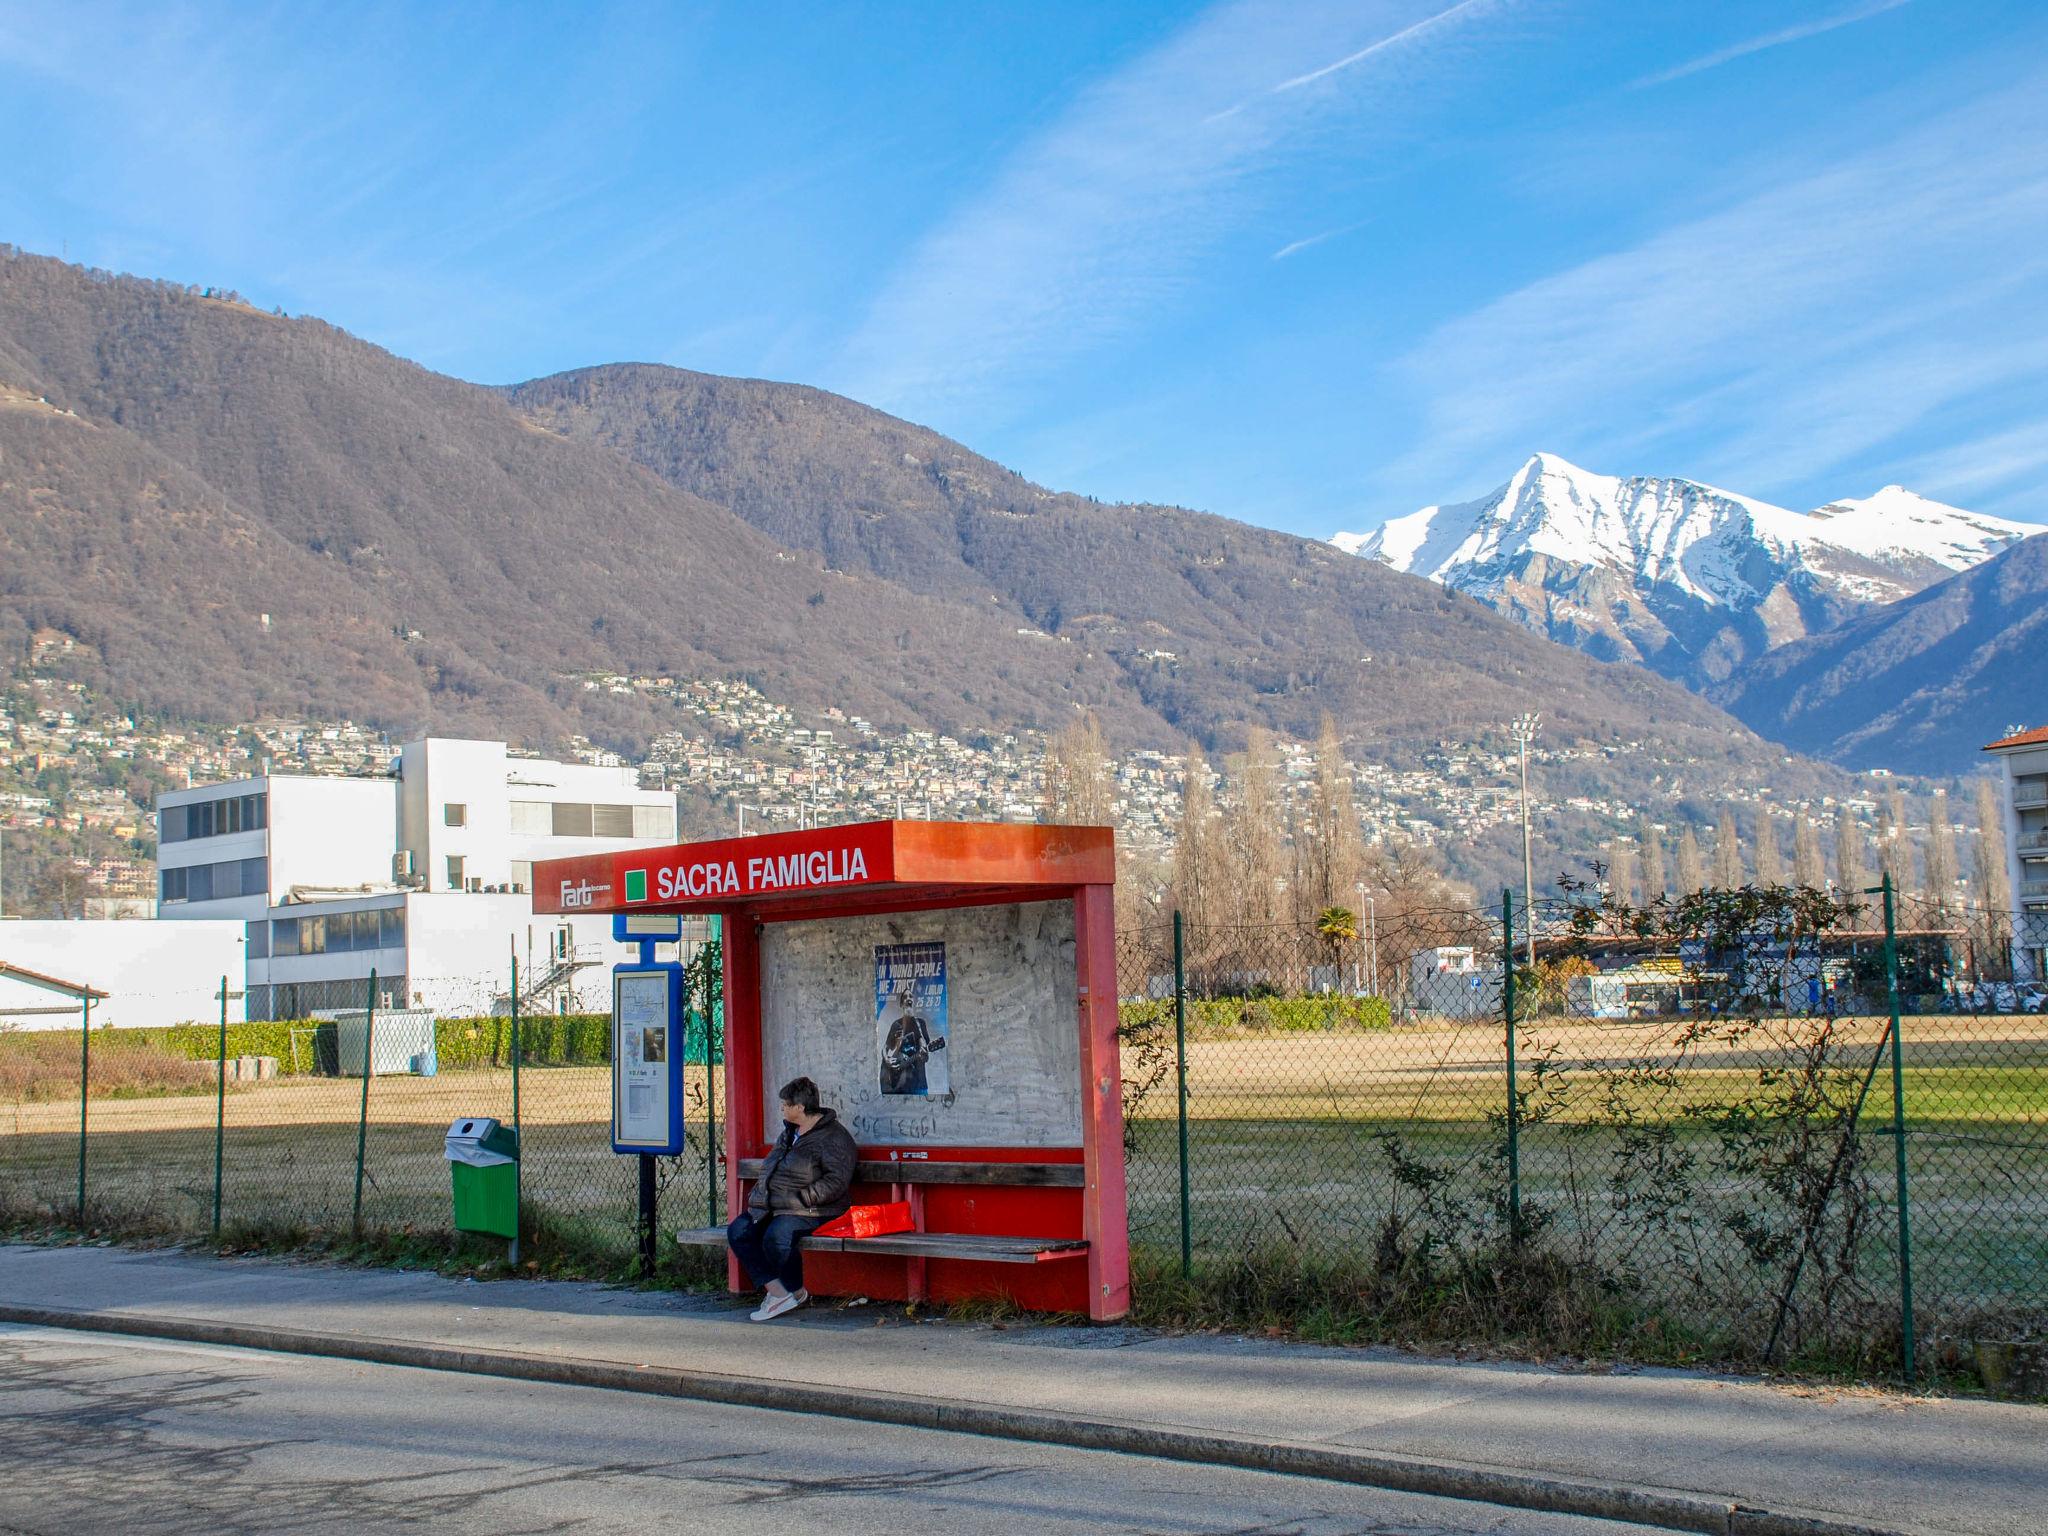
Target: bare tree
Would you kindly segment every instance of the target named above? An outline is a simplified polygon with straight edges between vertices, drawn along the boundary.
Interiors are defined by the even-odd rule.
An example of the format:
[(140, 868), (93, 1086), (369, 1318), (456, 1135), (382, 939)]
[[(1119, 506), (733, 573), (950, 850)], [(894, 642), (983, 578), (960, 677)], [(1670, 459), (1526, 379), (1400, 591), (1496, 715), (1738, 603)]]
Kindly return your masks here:
[(1246, 750), (1238, 762), (1235, 803), (1227, 820), (1231, 893), (1236, 921), (1245, 925), (1269, 924), (1279, 917), (1279, 883), (1282, 877), (1282, 809), (1279, 796), (1279, 765), (1272, 732), (1256, 726), (1249, 732)]
[(1927, 895), (1939, 911), (1946, 913), (1954, 900), (1958, 873), (1947, 790), (1937, 790), (1931, 800), (1929, 810), (1929, 829), (1924, 851)]
[(1613, 898), (1618, 902), (1629, 905), (1635, 905), (1639, 855), (1634, 844), (1617, 839), (1608, 844), (1608, 885)]
[(1847, 808), (1838, 809), (1836, 820), (1836, 869), (1840, 900), (1857, 902), (1869, 884), (1864, 851), (1864, 836), (1856, 818)]
[(1732, 811), (1724, 808), (1718, 820), (1713, 856), (1713, 881), (1716, 888), (1724, 890), (1739, 890), (1745, 883), (1744, 870), (1736, 826)]
[(1827, 883), (1826, 868), (1815, 823), (1802, 813), (1796, 820), (1793, 844), (1793, 875), (1795, 884), (1806, 889), (1825, 890)]
[(1880, 874), (1890, 879), (1895, 894), (1902, 896), (1913, 888), (1914, 864), (1910, 840), (1907, 835), (1906, 817), (1902, 793), (1893, 789), (1887, 794), (1879, 812), (1877, 830), (1877, 848)]
[(2002, 913), (2012, 910), (2012, 899), (2008, 871), (2003, 808), (1994, 781), (1986, 777), (1977, 781), (1977, 805), (1978, 836), (1975, 854), (1975, 872), (1980, 904), (1986, 911)]
[(1771, 816), (1760, 807), (1757, 816), (1755, 836), (1755, 869), (1756, 883), (1763, 887), (1776, 887), (1784, 884), (1785, 874), (1777, 832)]
[(1190, 743), (1183, 775), (1182, 799), (1170, 879), (1171, 899), (1189, 928), (1198, 929), (1227, 919), (1229, 913), (1225, 893), (1223, 830), (1216, 815), (1211, 771), (1200, 746)]
[(1358, 820), (1353, 803), (1351, 771), (1331, 716), (1324, 713), (1316, 749), (1309, 814), (1296, 839), (1299, 878), (1295, 904), (1298, 919), (1309, 923), (1327, 908), (1356, 906), (1355, 888), (1361, 876), (1362, 851)]
[(1641, 859), (1641, 879), (1645, 904), (1653, 903), (1668, 892), (1664, 843), (1661, 829), (1646, 816), (1642, 819), (1640, 831)]
[(1694, 895), (1704, 887), (1703, 865), (1697, 837), (1689, 825), (1684, 830), (1677, 845), (1676, 862), (1677, 893), (1682, 896)]
[(1053, 824), (1090, 825), (1114, 825), (1115, 776), (1099, 722), (1092, 712), (1076, 720), (1048, 739), (1044, 753), (1041, 801), (1042, 819)]

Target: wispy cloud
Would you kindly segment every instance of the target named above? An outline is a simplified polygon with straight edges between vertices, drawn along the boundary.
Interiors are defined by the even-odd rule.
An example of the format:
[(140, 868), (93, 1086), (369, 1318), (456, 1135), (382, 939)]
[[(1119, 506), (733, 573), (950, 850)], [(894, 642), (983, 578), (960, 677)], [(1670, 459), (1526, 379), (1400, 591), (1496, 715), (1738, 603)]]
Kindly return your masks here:
[(1364, 221), (1357, 221), (1289, 242), (1273, 252), (1271, 260), (1278, 261), (1363, 227)]
[(1213, 9), (1160, 47), (1082, 93), (1064, 113), (1015, 152), (990, 181), (917, 242), (883, 286), (845, 348), (836, 383), (861, 398), (913, 412), (982, 392), (1099, 344), (1184, 288), (1192, 260), (1241, 217), (1254, 179), (1318, 127), (1343, 117), (1354, 131), (1443, 73), (1441, 45), (1512, 0), (1301, 4), (1240, 2)]
[(1911, 0), (1865, 0), (1867, 2), (1829, 16), (1755, 36), (1693, 59), (1667, 70), (1642, 77), (1629, 83), (1632, 90), (1666, 83), (1711, 69), (1749, 55), (1839, 29), (1901, 7)]
[(1767, 493), (1885, 446), (1939, 411), (1968, 404), (2009, 420), (2048, 369), (2048, 129), (2038, 110), (2048, 74), (2038, 73), (1823, 171), (1784, 171), (1771, 189), (1514, 292), (1436, 329), (1396, 365), (1394, 383), (1422, 402), (1417, 446), (1388, 470), (1389, 490), (1434, 499), (1476, 487), (1538, 445), (1595, 462), (1642, 464), (1661, 444), (1686, 443), (1688, 462), (1668, 467)]

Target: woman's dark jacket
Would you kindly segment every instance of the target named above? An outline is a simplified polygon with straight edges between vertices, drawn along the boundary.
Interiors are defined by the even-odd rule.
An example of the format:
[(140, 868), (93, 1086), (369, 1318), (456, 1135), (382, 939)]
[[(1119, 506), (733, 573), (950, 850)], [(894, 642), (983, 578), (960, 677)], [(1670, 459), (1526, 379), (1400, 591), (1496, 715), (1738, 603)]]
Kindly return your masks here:
[(831, 1108), (821, 1109), (819, 1121), (799, 1138), (795, 1126), (786, 1124), (749, 1196), (747, 1208), (758, 1215), (793, 1215), (809, 1219), (827, 1219), (844, 1213), (850, 1206), (849, 1192), (858, 1164), (858, 1145)]

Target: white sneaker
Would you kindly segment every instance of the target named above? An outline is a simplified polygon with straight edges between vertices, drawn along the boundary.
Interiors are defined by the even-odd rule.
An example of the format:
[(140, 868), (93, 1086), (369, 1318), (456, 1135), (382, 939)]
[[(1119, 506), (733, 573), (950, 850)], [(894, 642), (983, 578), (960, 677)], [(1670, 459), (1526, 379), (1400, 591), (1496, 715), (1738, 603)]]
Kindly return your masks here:
[(799, 1291), (765, 1299), (761, 1307), (750, 1314), (750, 1321), (761, 1322), (771, 1320), (797, 1308), (807, 1299), (807, 1293)]

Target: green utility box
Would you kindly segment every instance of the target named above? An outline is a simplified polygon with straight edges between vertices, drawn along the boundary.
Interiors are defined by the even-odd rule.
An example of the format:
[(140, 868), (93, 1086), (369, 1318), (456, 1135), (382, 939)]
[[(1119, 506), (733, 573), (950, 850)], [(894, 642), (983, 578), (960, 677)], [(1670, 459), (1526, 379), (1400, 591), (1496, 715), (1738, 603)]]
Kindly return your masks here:
[(518, 1239), (519, 1149), (517, 1132), (492, 1118), (470, 1117), (452, 1122), (445, 1139), (445, 1155), (452, 1169), (454, 1229)]

